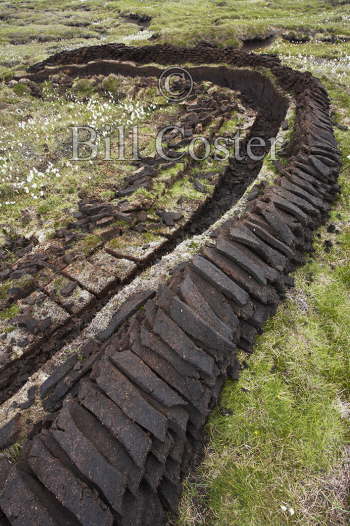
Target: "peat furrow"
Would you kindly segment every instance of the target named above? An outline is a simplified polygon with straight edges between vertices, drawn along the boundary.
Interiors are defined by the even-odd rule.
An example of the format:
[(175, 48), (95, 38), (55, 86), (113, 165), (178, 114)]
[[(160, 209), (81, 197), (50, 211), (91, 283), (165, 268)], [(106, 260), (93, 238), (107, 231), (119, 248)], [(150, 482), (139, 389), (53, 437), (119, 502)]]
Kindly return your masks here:
[[(257, 116), (246, 138), (240, 143), (239, 160), (232, 156), (212, 195), (208, 197), (187, 222), (159, 244), (149, 255), (139, 261), (109, 249), (109, 244), (98, 247), (98, 255), (104, 249), (109, 255), (103, 253), (105, 258), (109, 257), (108, 263), (110, 268), (115, 267), (103, 289), (96, 290), (97, 283), (92, 281), (93, 289), (86, 285), (86, 278), (82, 281), (79, 277), (75, 263), (66, 267), (53, 264), (53, 269), (57, 276), (61, 275), (68, 279), (89, 296), (89, 300), (81, 312), (73, 313), (63, 305), (56, 305), (57, 301), (53, 295), (46, 293), (53, 288), (44, 281), (42, 286), (37, 287), (46, 295), (38, 296), (37, 292), (22, 300), (23, 304), (34, 301), (46, 301), (48, 307), (59, 309), (59, 318), (56, 326), (53, 322), (42, 336), (38, 335), (26, 344), (22, 345), (21, 356), (10, 359), (0, 369), (0, 403), (6, 400), (24, 384), (28, 377), (64, 345), (73, 340), (89, 323), (97, 312), (101, 310), (110, 298), (158, 259), (173, 250), (186, 236), (202, 233), (236, 203), (259, 173), (265, 156), (270, 148), (270, 139), (275, 137), (287, 111), (288, 103), (287, 99), (275, 89), (271, 81), (259, 73), (247, 70), (240, 71), (223, 68), (198, 67), (188, 69), (195, 81), (211, 80), (222, 87), (230, 87), (241, 92), (246, 104), (257, 110)], [(112, 72), (118, 72), (126, 76), (146, 76), (159, 77), (162, 70), (154, 67), (139, 68), (131, 65), (103, 62), (103, 71), (106, 75)], [(255, 148), (254, 154), (261, 156), (261, 160), (251, 160), (247, 153), (247, 145), (252, 137), (260, 137), (266, 146)], [(89, 76), (100, 67), (101, 63), (89, 63), (87, 69), (65, 68), (73, 76)], [(94, 265), (95, 254), (91, 253), (88, 262), (82, 262), (82, 274), (91, 261)], [(249, 83), (258, 88), (254, 98), (251, 90), (246, 94), (246, 87)], [(37, 80), (42, 80), (53, 73), (46, 71), (36, 75)], [(27, 316), (19, 318), (22, 323), (32, 323), (32, 318)], [(117, 267), (118, 263), (113, 257), (122, 258), (120, 272)]]
[[(312, 232), (324, 222), (338, 189), (336, 182), (340, 163), (329, 115), (329, 100), (320, 83), (309, 74), (299, 73), (281, 66), (275, 57), (253, 56), (231, 50), (205, 49), (186, 50), (163, 46), (133, 49), (110, 45), (61, 53), (45, 63), (83, 62), (94, 59), (105, 51), (108, 58), (160, 62), (227, 62), (246, 67), (248, 63), (271, 68), (283, 88), (295, 96), (299, 133), (295, 140), (295, 153), (275, 183), (249, 204), (240, 218), (231, 219), (217, 231), (216, 241), (202, 249), (190, 262), (178, 268), (167, 282), (111, 336), (77, 383), (59, 411), (32, 432), (15, 464), (10, 464), (5, 458), (0, 465), (0, 519), (4, 524), (23, 525), (107, 525), (136, 526), (165, 525), (168, 514), (176, 513), (181, 490), (181, 483), (201, 445), (202, 429), (228, 375), (236, 379), (240, 373), (235, 350), (252, 351), (256, 336), (284, 298), (285, 292), (293, 283), (290, 273), (302, 263), (304, 254), (312, 250)], [(257, 93), (258, 88), (250, 86), (249, 91)]]

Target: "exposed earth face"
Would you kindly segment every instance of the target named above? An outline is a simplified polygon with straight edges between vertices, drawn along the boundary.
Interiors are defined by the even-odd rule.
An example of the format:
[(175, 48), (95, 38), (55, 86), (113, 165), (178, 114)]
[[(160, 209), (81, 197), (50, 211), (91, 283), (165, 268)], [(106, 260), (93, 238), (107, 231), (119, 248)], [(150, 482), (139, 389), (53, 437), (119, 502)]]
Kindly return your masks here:
[[(258, 334), (294, 282), (290, 274), (312, 252), (312, 232), (326, 220), (339, 190), (338, 177), (341, 158), (333, 131), (334, 124), (343, 146), (343, 166), (347, 169), (348, 45), (347, 8), (340, 3), (300, 3), (291, 19), (285, 2), (259, 2), (259, 23), (251, 14), (242, 20), (247, 3), (211, 2), (209, 13), (197, 27), (198, 2), (187, 3), (185, 9), (171, 2), (136, 9), (132, 2), (113, 2), (107, 7), (97, 2), (84, 3), (45, 7), (24, 3), (17, 9), (6, 3), (0, 11), (3, 59), (0, 51), (0, 333), (0, 447), (6, 453), (0, 466), (0, 520), (7, 524), (29, 524), (29, 509), (35, 524), (166, 524), (166, 513), (177, 513), (180, 483), (201, 451), (201, 432), (210, 410), (215, 406), (227, 375), (237, 380), (245, 360), (237, 360), (237, 350), (250, 354)], [(164, 86), (159, 81), (168, 66), (182, 67), (189, 77)], [(63, 481), (84, 497), (79, 508), (58, 487)], [(329, 98), (319, 79), (294, 70), (309, 68), (322, 77), (335, 101)], [(24, 446), (18, 465), (7, 460), (14, 448)], [(196, 17), (192, 32), (187, 34), (188, 20)], [(327, 238), (324, 249), (329, 251), (334, 243)], [(251, 140), (259, 140), (252, 155)], [(295, 22), (299, 12), (305, 23)], [(340, 223), (346, 233), (345, 216)]]

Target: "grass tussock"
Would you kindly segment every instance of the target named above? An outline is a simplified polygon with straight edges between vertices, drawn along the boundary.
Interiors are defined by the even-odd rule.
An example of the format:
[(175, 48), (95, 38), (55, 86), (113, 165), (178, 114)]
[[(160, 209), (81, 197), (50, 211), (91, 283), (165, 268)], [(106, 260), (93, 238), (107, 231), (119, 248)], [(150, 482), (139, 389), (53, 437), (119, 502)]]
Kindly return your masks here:
[[(22, 4), (18, 7), (12, 4), (3, 4), (0, 8), (1, 25), (0, 30), (0, 66), (18, 69), (33, 62), (33, 58), (40, 60), (53, 53), (69, 48), (113, 42), (123, 42), (135, 45), (142, 45), (153, 42), (169, 42), (179, 45), (195, 45), (203, 40), (221, 46), (240, 46), (242, 41), (247, 40), (264, 38), (276, 33), (287, 32), (310, 40), (306, 47), (313, 48), (313, 55), (319, 56), (321, 52), (319, 40), (342, 42), (340, 38), (350, 36), (349, 22), (349, 6), (344, 2), (320, 0), (301, 0), (297, 2), (290, 0), (222, 0), (178, 0), (168, 0), (153, 3), (130, 0), (113, 0), (107, 3), (101, 0), (92, 0), (77, 3), (73, 0), (54, 0), (49, 4), (40, 0), (36, 0), (28, 4)], [(124, 15), (135, 13), (151, 17), (150, 23), (144, 28)], [(329, 44), (325, 44), (325, 48), (334, 49)]]
[[(0, 220), (10, 232), (18, 228), (28, 236), (64, 225), (76, 205), (78, 189), (90, 197), (113, 198), (112, 187), (124, 177), (130, 166), (80, 163), (78, 167), (64, 161), (69, 126), (84, 122), (100, 129), (120, 123), (142, 124), (148, 135), (150, 124), (158, 126), (167, 108), (159, 108), (156, 93), (139, 94), (135, 100), (134, 85), (115, 77), (103, 80), (102, 90), (85, 80), (74, 84), (69, 100), (50, 85), (45, 85), (41, 101), (32, 97), (27, 86), (21, 84), (11, 89), (5, 84), (16, 72), (57, 52), (82, 46), (118, 42), (134, 45), (161, 43), (190, 46), (206, 40), (219, 46), (241, 46), (244, 40), (277, 35), (273, 45), (263, 52), (277, 53), (285, 64), (298, 69), (311, 71), (326, 85), (332, 98), (335, 121), (350, 127), (350, 52), (350, 4), (344, 0), (165, 0), (161, 2), (136, 2), (132, 0), (87, 0), (81, 3), (74, 0), (33, 0), (29, 3), (3, 3), (0, 8)], [(296, 288), (266, 327), (252, 358), (241, 357), (246, 366), (239, 381), (226, 383), (220, 405), (208, 423), (208, 441), (204, 461), (194, 477), (186, 482), (177, 526), (347, 526), (350, 522), (348, 501), (350, 456), (349, 446), (350, 290), (350, 131), (337, 129), (336, 134), (342, 149), (343, 163), (341, 179), (342, 191), (330, 219), (340, 233), (330, 233), (323, 227), (315, 241), (315, 253), (307, 265), (296, 273)], [(186, 180), (173, 183), (170, 195), (163, 197), (162, 206), (168, 206), (180, 194), (194, 200), (199, 196)], [(127, 13), (147, 14), (152, 18), (146, 29), (124, 18)], [(81, 244), (85, 253), (100, 242), (99, 236), (90, 235)], [(283, 39), (283, 33), (295, 34), (303, 43), (291, 43)], [(15, 461), (20, 450), (17, 444), (7, 455)], [(4, 318), (13, 317), (14, 311), (2, 311)], [(164, 181), (177, 175), (171, 172), (163, 174)], [(149, 145), (145, 138), (143, 146), (147, 154)], [(154, 194), (142, 196), (153, 200)], [(154, 190), (161, 194), (161, 185)]]
[[(348, 439), (348, 412), (350, 361), (350, 286), (348, 268), (340, 267), (334, 272), (329, 264), (312, 262), (296, 274), (297, 287), (266, 327), (265, 331), (238, 382), (228, 382), (224, 390), (220, 405), (208, 423), (209, 441), (205, 459), (195, 480), (187, 483), (179, 525), (254, 526), (297, 524), (305, 526), (347, 524), (344, 497), (346, 486), (341, 493), (337, 484), (329, 482), (340, 464), (349, 462)], [(342, 237), (343, 254), (350, 258), (349, 230)], [(341, 522), (329, 522), (331, 515), (343, 510)], [(339, 476), (346, 480), (346, 472), (340, 470)]]
[[(315, 252), (307, 264), (295, 273), (296, 287), (274, 317), (267, 324), (263, 335), (259, 337), (255, 353), (249, 359), (242, 357), (245, 368), (238, 382), (227, 382), (219, 406), (211, 417), (207, 426), (208, 440), (203, 462), (194, 477), (186, 482), (177, 526), (285, 526), (290, 524), (304, 526), (347, 526), (350, 522), (349, 499), (350, 481), (349, 474), (350, 452), (349, 444), (350, 356), (350, 150), (350, 132), (337, 130), (336, 134), (342, 150), (343, 164), (340, 179), (341, 193), (329, 221), (335, 228), (322, 227), (315, 238)], [(346, 123), (350, 99), (339, 84), (328, 80), (328, 87), (333, 100), (336, 122)]]

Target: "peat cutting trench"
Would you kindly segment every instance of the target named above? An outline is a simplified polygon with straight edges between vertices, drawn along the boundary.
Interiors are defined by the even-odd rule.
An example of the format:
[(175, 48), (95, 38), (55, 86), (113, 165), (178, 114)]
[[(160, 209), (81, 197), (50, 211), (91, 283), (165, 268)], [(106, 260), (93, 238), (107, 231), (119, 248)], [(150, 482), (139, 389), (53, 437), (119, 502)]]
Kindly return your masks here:
[[(176, 513), (183, 480), (201, 449), (203, 427), (211, 409), (215, 407), (226, 377), (239, 377), (238, 349), (250, 353), (267, 319), (273, 315), (293, 281), (290, 274), (312, 249), (312, 234), (325, 220), (339, 189), (337, 183), (340, 161), (329, 113), (329, 98), (321, 83), (310, 74), (298, 72), (282, 65), (277, 57), (204, 46), (191, 49), (159, 45), (135, 48), (111, 44), (65, 51), (29, 68), (27, 82), (39, 83), (61, 72), (71, 78), (115, 74), (159, 79), (163, 66), (184, 65), (196, 83), (207, 80), (220, 87), (240, 93), (243, 105), (254, 111), (255, 118), (241, 146), (242, 161), (232, 157), (216, 180), (215, 191), (175, 227), (176, 215), (164, 216), (171, 228), (141, 254), (137, 245), (117, 250), (109, 232), (103, 245), (78, 266), (63, 255), (35, 246), (8, 271), (9, 275), (30, 269), (34, 277), (34, 290), (20, 291), (20, 300), (27, 308), (17, 320), (19, 334), (6, 334), (0, 341), (0, 422), (0, 526), (12, 525), (95, 526), (162, 526)], [(279, 173), (274, 182), (250, 197), (239, 215), (234, 215), (215, 227), (215, 222), (235, 205), (259, 174), (263, 161), (250, 160), (246, 148), (251, 136), (267, 139), (276, 135), (292, 102), (297, 110), (287, 162), (278, 165)], [(178, 244), (194, 235), (209, 231), (213, 235), (191, 259), (174, 266), (155, 287), (131, 287), (163, 257), (176, 252)], [(70, 280), (89, 300), (79, 310), (74, 303), (60, 303), (49, 285), (56, 273)], [(83, 226), (87, 217), (127, 217), (104, 203), (81, 202), (79, 220)], [(143, 160), (142, 174), (153, 172), (159, 160)], [(44, 303), (57, 315), (48, 322), (40, 308)], [(21, 354), (13, 353), (15, 338), (22, 338)], [(114, 301), (128, 288), (132, 291), (123, 302)], [(97, 261), (104, 262), (103, 279), (99, 280)], [(218, 116), (220, 106), (213, 105), (209, 112)], [(191, 175), (191, 162), (184, 168)], [(221, 119), (229, 119), (230, 109)], [(20, 450), (14, 459), (15, 446)]]

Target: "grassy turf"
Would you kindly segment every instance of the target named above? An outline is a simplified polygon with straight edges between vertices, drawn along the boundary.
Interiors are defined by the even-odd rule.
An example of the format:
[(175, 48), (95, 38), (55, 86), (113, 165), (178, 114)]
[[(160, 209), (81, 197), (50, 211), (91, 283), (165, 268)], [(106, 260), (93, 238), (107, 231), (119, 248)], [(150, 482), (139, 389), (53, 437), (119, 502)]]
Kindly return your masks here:
[[(103, 133), (106, 129), (117, 145), (118, 139), (118, 126), (123, 123), (128, 131), (136, 123), (141, 126), (151, 118), (155, 123), (164, 112), (154, 104), (154, 97), (147, 98), (147, 88), (142, 90), (143, 102), (136, 100), (127, 92), (136, 84), (125, 79), (121, 82), (122, 98), (101, 86), (100, 92), (95, 86), (88, 94), (85, 87), (78, 83), (65, 93), (61, 93), (48, 82), (43, 88), (43, 98), (37, 99), (28, 94), (25, 84), (17, 84), (13, 90), (0, 83), (0, 223), (6, 225), (6, 231), (20, 231), (28, 235), (42, 231), (49, 232), (71, 218), (66, 209), (75, 205), (78, 199), (78, 192), (84, 192), (88, 196), (106, 196), (111, 187), (124, 177), (129, 167), (128, 161), (122, 162), (100, 162), (104, 157), (104, 142)], [(72, 135), (71, 126), (90, 126), (99, 131), (98, 161), (71, 162), (72, 153), (69, 149)], [(129, 142), (126, 149), (130, 159), (129, 148)], [(27, 215), (20, 225), (23, 214)]]
[[(342, 192), (331, 219), (341, 233), (333, 235), (322, 228), (315, 244), (316, 252), (308, 264), (296, 273), (296, 289), (268, 325), (239, 382), (226, 384), (219, 409), (213, 415), (208, 424), (209, 439), (205, 458), (194, 479), (186, 482), (178, 526), (285, 526), (293, 523), (302, 526), (342, 526), (350, 523), (346, 500), (348, 488), (345, 465), (349, 463), (347, 407), (349, 402), (350, 294), (350, 229), (349, 225), (350, 185), (350, 132), (338, 130), (337, 134), (343, 151)], [(330, 93), (339, 122), (349, 125), (350, 93), (349, 43), (340, 38), (350, 36), (350, 6), (345, 0), (175, 0), (155, 2), (86, 0), (18, 1), (0, 5), (0, 80), (10, 78), (13, 73), (58, 51), (87, 45), (117, 42), (139, 45), (161, 42), (189, 45), (205, 40), (221, 45), (241, 46), (241, 40), (287, 32), (311, 39), (303, 44), (291, 44), (279, 38), (265, 52), (278, 53), (286, 64), (296, 68), (310, 70), (324, 82)], [(103, 122), (102, 108), (88, 108), (85, 102), (76, 103), (68, 110), (67, 101), (48, 90), (43, 101), (33, 100), (24, 89), (11, 90), (2, 85), (0, 96), (0, 125), (6, 148), (13, 144), (13, 150), (7, 159), (0, 150), (0, 187), (3, 207), (0, 211), (2, 223), (11, 223), (9, 210), (3, 202), (16, 199), (15, 210), (11, 209), (11, 218), (19, 219), (21, 211), (32, 205), (32, 196), (21, 191), (14, 197), (11, 175), (22, 178), (36, 162), (29, 147), (28, 158), (18, 158), (15, 147), (18, 142), (37, 148), (46, 161), (66, 139), (62, 130), (78, 120)], [(74, 205), (77, 199), (77, 188), (91, 188), (90, 177), (94, 177), (93, 191), (105, 192), (106, 200), (110, 189), (97, 176), (105, 169), (100, 164), (96, 173), (87, 165), (77, 174), (72, 174), (69, 166), (52, 161), (62, 175), (58, 178), (45, 167), (47, 189), (38, 209), (40, 221), (53, 227), (66, 215), (64, 208)], [(122, 15), (132, 12), (152, 16), (149, 27), (142, 32), (138, 25), (125, 20)], [(113, 120), (126, 118), (123, 104), (106, 109), (106, 117)], [(325, 238), (335, 243), (328, 253), (323, 245)], [(87, 247), (99, 240), (92, 237), (85, 241)], [(333, 36), (337, 43), (323, 42)], [(46, 142), (48, 154), (41, 153)]]
[[(153, 42), (169, 42), (180, 45), (193, 45), (203, 40), (213, 42), (220, 46), (239, 46), (242, 40), (267, 36), (274, 33), (291, 32), (296, 35), (310, 36), (323, 39), (350, 35), (349, 14), (349, 6), (341, 0), (243, 0), (223, 0), (165, 0), (161, 2), (137, 2), (133, 0), (113, 0), (107, 3), (102, 0), (87, 0), (80, 2), (73, 0), (53, 0), (49, 5), (43, 0), (17, 1), (0, 5), (0, 75), (21, 68), (33, 62), (33, 57), (38, 61), (55, 52), (84, 45), (101, 44), (108, 42), (123, 42), (131, 44), (151, 44), (150, 37), (154, 38)], [(148, 27), (143, 28), (124, 17), (130, 13), (145, 14), (152, 17)], [(320, 52), (315, 48), (315, 55)]]
[[(336, 134), (343, 154), (343, 165), (340, 179), (341, 194), (329, 220), (339, 233), (328, 233), (327, 226), (320, 229), (315, 241), (315, 253), (306, 265), (295, 273), (296, 288), (267, 325), (251, 358), (241, 357), (246, 368), (238, 382), (227, 382), (219, 407), (210, 418), (207, 428), (209, 438), (203, 462), (194, 478), (187, 480), (177, 526), (282, 526), (293, 524), (304, 526), (345, 526), (350, 523), (349, 496), (350, 479), (348, 475), (350, 458), (349, 438), (350, 360), (350, 132), (337, 130)], [(332, 99), (337, 121), (349, 125), (350, 97), (342, 83), (344, 77), (335, 72), (332, 79), (321, 71)], [(330, 250), (326, 248), (325, 240), (334, 243)], [(301, 64), (305, 58), (299, 57)]]

